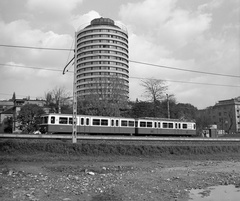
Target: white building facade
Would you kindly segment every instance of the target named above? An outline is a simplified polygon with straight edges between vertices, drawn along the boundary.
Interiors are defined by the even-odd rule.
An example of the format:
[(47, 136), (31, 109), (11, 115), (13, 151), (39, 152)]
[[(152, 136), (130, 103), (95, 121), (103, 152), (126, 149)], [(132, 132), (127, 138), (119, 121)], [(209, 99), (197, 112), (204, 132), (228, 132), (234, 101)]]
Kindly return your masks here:
[(129, 82), (128, 47), (128, 36), (126, 28), (119, 26), (112, 20), (108, 18), (98, 18), (91, 21), (90, 25), (87, 26), (76, 33), (75, 65), (76, 67), (75, 73), (76, 85), (76, 92), (78, 97), (85, 97), (90, 94), (101, 93), (101, 98), (109, 98), (115, 91), (124, 99), (128, 99), (129, 95)]

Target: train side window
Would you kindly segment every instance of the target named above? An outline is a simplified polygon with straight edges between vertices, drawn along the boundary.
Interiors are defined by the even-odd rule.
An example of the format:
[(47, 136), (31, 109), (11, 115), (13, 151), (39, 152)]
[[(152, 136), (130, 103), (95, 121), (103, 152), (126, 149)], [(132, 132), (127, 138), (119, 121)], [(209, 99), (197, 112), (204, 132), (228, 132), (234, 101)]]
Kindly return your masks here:
[(66, 117), (60, 117), (59, 120), (59, 124), (67, 124), (68, 122), (68, 118)]
[(168, 128), (173, 128), (173, 123), (169, 123)]
[(101, 125), (104, 126), (108, 126), (108, 120), (106, 119), (101, 119)]
[[(55, 124), (55, 117), (51, 117), (51, 124)], [(48, 123), (47, 121), (46, 123)]]
[(187, 124), (184, 123), (183, 125), (182, 123), (183, 129), (187, 129)]
[(126, 127), (127, 125), (127, 121), (125, 120), (121, 120), (121, 126)]
[(161, 128), (161, 124), (162, 123), (158, 122), (158, 128)]
[(69, 124), (73, 124), (73, 119), (71, 118), (69, 118)]
[(163, 123), (163, 128), (168, 128), (168, 123), (164, 122)]
[(178, 124), (176, 123), (175, 122), (175, 127), (177, 130), (178, 126), (177, 128)]
[(82, 116), (81, 121), (81, 125), (84, 125), (84, 118)]
[(179, 122), (178, 127), (180, 130), (181, 128), (181, 124)]
[(93, 119), (92, 125), (100, 125), (100, 119)]
[(114, 120), (111, 120), (111, 126), (114, 126)]
[(146, 127), (146, 122), (140, 121), (140, 127)]
[(152, 122), (147, 122), (147, 127), (152, 127)]
[(194, 124), (194, 129), (196, 129), (196, 124)]
[(157, 122), (154, 122), (154, 127), (157, 128)]
[(129, 125), (130, 127), (134, 127), (134, 121), (129, 121)]
[(89, 118), (86, 118), (86, 124), (88, 127), (89, 123)]

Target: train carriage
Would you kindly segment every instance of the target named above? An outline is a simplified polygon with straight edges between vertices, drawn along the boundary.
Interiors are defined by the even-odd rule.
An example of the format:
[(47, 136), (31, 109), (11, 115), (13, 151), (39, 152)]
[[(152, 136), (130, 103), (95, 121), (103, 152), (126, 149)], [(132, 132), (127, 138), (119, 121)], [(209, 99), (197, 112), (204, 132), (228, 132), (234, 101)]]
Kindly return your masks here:
[[(80, 134), (108, 135), (136, 135), (169, 136), (192, 136), (196, 135), (196, 124), (193, 122), (188, 122), (177, 120), (169, 119), (147, 118), (138, 118), (140, 119), (117, 117), (91, 116), (86, 115), (77, 115), (77, 133)], [(53, 134), (72, 134), (72, 126), (73, 120), (72, 115), (62, 114), (49, 114), (42, 116), (42, 122), (39, 126), (42, 133)]]
[(174, 136), (191, 136), (196, 135), (196, 126), (194, 122), (185, 122), (177, 120), (163, 119), (155, 119), (151, 120), (148, 118), (146, 119), (139, 119), (137, 122), (137, 124), (135, 134), (140, 135), (154, 135), (159, 136), (157, 135), (163, 136), (161, 135)]

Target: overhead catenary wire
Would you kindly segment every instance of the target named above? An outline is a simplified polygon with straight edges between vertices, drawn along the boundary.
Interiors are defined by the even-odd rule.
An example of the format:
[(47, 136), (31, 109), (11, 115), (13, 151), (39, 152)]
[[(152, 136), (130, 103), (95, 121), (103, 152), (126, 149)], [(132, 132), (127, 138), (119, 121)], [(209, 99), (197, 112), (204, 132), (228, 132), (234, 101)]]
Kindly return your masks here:
[(173, 70), (185, 71), (194, 73), (198, 73), (210, 75), (215, 75), (229, 77), (240, 78), (240, 74), (239, 76), (237, 75), (222, 74), (218, 73), (207, 72), (194, 70), (184, 69), (173, 67), (161, 65), (148, 63), (144, 62), (129, 60), (131, 62), (140, 64), (144, 65), (155, 66), (153, 67), (165, 68)]
[[(153, 64), (145, 62), (130, 60), (128, 60), (129, 62), (136, 63), (144, 65), (146, 65), (155, 67), (168, 69), (182, 71), (194, 73), (199, 73), (209, 75), (221, 76), (228, 77), (236, 78), (240, 78), (240, 75), (235, 75), (225, 74), (210, 72), (201, 71), (186, 69), (174, 67), (162, 65), (157, 64)], [(0, 46), (4, 47), (15, 48), (21, 48), (34, 49), (51, 50), (58, 51), (74, 51), (74, 49), (68, 48), (56, 48), (42, 47), (24, 46), (16, 45), (12, 45), (0, 44)]]
[[(164, 79), (149, 78), (133, 77), (130, 76), (129, 78), (132, 79), (137, 79), (141, 80), (146, 79), (152, 79), (165, 81), (170, 82), (174, 82), (186, 84), (190, 84), (207, 85), (216, 86), (233, 87), (240, 87), (240, 85), (230, 85), (216, 84), (206, 83), (192, 82), (176, 80)], [(40, 67), (28, 66), (17, 65), (7, 64), (1, 64), (0, 62), (0, 66), (5, 66), (16, 67), (32, 69), (43, 70), (49, 71), (62, 72), (62, 70), (60, 69), (44, 68)], [(73, 71), (69, 71), (67, 72), (73, 73)]]
[(17, 48), (33, 49), (43, 50), (47, 50), (60, 51), (74, 51), (74, 49), (66, 48), (57, 48), (43, 47), (27, 46), (14, 45), (10, 45), (0, 44), (1, 47)]

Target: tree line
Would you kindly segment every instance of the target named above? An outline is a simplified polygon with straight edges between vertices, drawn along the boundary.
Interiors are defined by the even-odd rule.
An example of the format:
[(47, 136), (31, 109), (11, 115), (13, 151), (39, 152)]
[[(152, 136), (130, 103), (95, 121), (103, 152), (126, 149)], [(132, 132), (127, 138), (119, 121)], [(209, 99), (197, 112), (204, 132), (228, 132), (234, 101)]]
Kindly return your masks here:
[[(123, 85), (116, 79), (113, 85), (109, 91), (109, 80), (103, 80), (95, 85), (97, 86), (95, 93), (87, 94), (86, 96), (77, 98), (77, 113), (85, 115), (107, 116), (137, 118), (144, 117), (165, 118), (178, 119), (192, 121), (196, 121), (198, 129), (202, 129), (207, 126), (209, 122), (200, 115), (197, 108), (188, 103), (177, 103), (175, 96), (172, 94), (167, 94), (168, 87), (165, 81), (153, 79), (142, 80), (141, 85), (144, 89), (143, 95), (146, 99), (143, 101), (139, 100), (133, 101), (129, 101), (126, 97), (121, 95), (120, 90)], [(45, 99), (46, 103), (44, 107), (48, 108), (50, 113), (72, 114), (73, 109), (72, 96), (64, 87), (55, 87), (55, 88), (45, 93)], [(40, 116), (45, 113), (43, 109), (36, 105), (27, 104), (22, 106), (18, 116), (17, 117), (17, 121), (20, 125), (20, 129), (28, 133), (32, 132), (37, 129), (37, 125), (40, 123)], [(10, 131), (9, 126), (6, 130)], [(8, 119), (7, 123), (10, 124)]]

